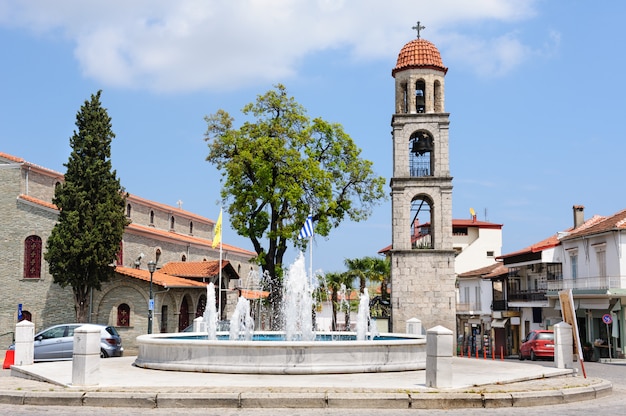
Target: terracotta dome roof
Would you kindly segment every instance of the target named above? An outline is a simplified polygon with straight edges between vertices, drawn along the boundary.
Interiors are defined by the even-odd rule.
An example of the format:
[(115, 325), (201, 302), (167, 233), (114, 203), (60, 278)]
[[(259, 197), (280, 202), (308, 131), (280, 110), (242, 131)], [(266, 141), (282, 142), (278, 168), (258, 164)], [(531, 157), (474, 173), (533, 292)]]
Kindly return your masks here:
[(443, 64), (440, 53), (436, 47), (430, 42), (426, 40), (417, 38), (407, 43), (401, 50), (398, 56), (396, 67), (392, 71), (392, 76), (395, 76), (396, 72), (407, 69), (416, 68), (429, 68), (443, 71), (445, 75), (448, 69)]

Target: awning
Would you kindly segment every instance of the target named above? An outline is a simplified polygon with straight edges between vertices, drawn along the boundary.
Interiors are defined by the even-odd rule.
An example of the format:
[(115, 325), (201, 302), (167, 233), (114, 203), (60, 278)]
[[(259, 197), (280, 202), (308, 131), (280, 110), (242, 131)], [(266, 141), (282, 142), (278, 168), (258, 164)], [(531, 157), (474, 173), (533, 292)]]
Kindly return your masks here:
[(503, 319), (496, 319), (492, 320), (491, 325), (492, 328), (505, 328), (506, 325), (509, 319), (510, 318), (505, 318)]
[(578, 308), (583, 309), (596, 309), (607, 310), (610, 305), (609, 299), (579, 299), (579, 303)]
[(240, 295), (249, 300), (254, 300), (259, 299), (266, 298), (270, 295), (268, 291), (255, 290), (239, 289)]
[[(561, 310), (561, 304), (559, 300), (557, 299), (555, 303), (555, 305), (554, 309), (557, 310)], [(574, 309), (578, 309), (580, 300), (578, 299), (574, 299)]]

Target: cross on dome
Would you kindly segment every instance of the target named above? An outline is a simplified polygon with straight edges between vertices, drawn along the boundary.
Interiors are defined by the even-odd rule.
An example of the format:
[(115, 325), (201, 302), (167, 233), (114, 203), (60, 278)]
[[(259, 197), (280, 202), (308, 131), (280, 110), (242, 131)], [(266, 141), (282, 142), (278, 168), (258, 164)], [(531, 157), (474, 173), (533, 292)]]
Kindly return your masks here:
[(420, 32), (421, 30), (427, 28), (424, 26), (422, 26), (420, 21), (418, 21), (416, 26), (413, 26), (412, 29), (417, 31), (417, 37), (419, 40), (420, 36)]

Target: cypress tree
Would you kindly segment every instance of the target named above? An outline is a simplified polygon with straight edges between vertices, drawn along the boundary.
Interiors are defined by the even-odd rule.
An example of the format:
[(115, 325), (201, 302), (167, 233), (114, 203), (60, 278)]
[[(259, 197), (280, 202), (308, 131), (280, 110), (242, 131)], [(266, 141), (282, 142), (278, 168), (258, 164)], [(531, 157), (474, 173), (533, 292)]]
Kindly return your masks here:
[(64, 182), (56, 187), (53, 202), (59, 208), (59, 217), (48, 239), (45, 257), (54, 281), (62, 287), (71, 286), (74, 295), (76, 318), (77, 322), (90, 322), (89, 311), (90, 290), (101, 290), (101, 284), (114, 276), (114, 266), (127, 221), (125, 213), (126, 196), (111, 162), (111, 142), (115, 136), (111, 127), (111, 120), (105, 108), (101, 106), (100, 100), (101, 90), (84, 102), (76, 116), (76, 128), (70, 140), (72, 150), (68, 162), (64, 165), (67, 169)]

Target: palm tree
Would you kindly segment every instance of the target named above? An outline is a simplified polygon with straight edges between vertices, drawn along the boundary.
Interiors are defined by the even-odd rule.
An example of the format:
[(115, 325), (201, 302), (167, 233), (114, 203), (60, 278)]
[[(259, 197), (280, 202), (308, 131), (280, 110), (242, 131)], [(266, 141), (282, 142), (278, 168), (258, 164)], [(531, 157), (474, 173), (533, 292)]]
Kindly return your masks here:
[[(331, 293), (332, 318), (331, 321), (331, 331), (337, 331), (337, 310), (339, 303), (338, 294), (342, 286), (350, 289), (352, 285), (352, 277), (346, 273), (328, 273), (323, 277), (320, 278), (323, 279), (321, 286), (325, 286)], [(348, 308), (347, 314), (351, 313)]]
[(386, 297), (387, 285), (390, 273), (390, 264), (388, 259), (376, 257), (362, 257), (364, 258), (350, 259), (346, 259), (344, 263), (348, 269), (347, 274), (354, 278), (359, 278), (360, 289), (361, 293), (365, 290), (367, 281), (374, 282), (381, 282), (381, 296)]

